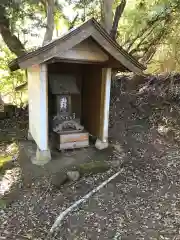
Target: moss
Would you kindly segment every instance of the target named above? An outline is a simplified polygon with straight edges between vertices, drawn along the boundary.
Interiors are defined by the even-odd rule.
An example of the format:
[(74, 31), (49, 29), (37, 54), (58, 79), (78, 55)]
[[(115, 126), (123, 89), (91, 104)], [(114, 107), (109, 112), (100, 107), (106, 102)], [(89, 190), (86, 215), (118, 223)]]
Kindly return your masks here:
[(91, 174), (102, 173), (108, 170), (109, 169), (109, 165), (106, 162), (102, 161), (92, 161), (94, 162), (84, 163), (78, 166), (78, 171), (79, 171), (81, 175), (87, 174)]

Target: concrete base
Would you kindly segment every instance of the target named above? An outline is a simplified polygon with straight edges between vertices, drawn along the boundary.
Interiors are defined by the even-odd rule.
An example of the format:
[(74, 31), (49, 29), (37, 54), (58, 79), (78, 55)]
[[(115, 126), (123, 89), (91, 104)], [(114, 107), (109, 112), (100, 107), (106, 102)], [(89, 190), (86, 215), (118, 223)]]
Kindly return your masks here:
[(108, 148), (108, 141), (104, 142), (100, 141), (102, 140), (97, 139), (95, 145), (96, 148), (100, 150), (102, 150)]
[(28, 130), (28, 134), (27, 138), (29, 141), (33, 141), (34, 140), (30, 132), (30, 130)]
[(37, 157), (32, 157), (32, 160), (31, 158), (32, 163), (38, 165), (42, 166), (48, 163), (51, 159), (51, 154), (50, 150), (43, 150), (43, 151), (38, 148), (37, 147), (36, 156)]
[[(85, 175), (94, 174), (108, 170), (103, 166), (109, 164), (109, 157), (112, 153), (113, 148), (108, 148), (104, 150), (100, 151), (95, 148), (94, 144), (87, 148), (78, 149), (70, 150), (62, 152), (52, 148), (51, 151), (51, 157), (52, 157), (51, 161), (43, 166), (36, 165), (37, 161), (36, 156), (37, 146), (34, 141), (24, 141), (19, 141), (19, 155), (18, 164), (20, 164), (22, 175), (22, 180), (25, 185), (29, 187), (33, 183), (37, 180), (44, 179), (50, 179), (47, 181), (52, 181), (53, 186), (59, 188), (67, 179), (67, 171), (79, 171), (81, 176)], [(32, 158), (35, 159), (35, 164), (32, 163)]]

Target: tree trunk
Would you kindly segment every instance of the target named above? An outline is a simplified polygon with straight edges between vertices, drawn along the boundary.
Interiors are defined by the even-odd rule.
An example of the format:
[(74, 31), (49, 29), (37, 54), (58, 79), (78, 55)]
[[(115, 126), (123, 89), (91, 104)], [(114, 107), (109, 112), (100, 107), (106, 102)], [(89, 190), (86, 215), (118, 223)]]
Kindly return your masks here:
[(10, 50), (12, 52), (18, 57), (26, 53), (24, 46), (23, 45), (17, 37), (11, 33), (11, 31), (5, 26), (0, 24), (0, 32), (4, 41)]
[(112, 9), (114, 0), (102, 0), (102, 17), (101, 15), (102, 19), (102, 23), (107, 32), (110, 33), (111, 29), (112, 29), (113, 17)]
[(9, 18), (8, 20), (6, 10), (1, 4), (0, 9), (0, 33), (4, 41), (10, 50), (12, 52), (18, 57), (22, 55), (26, 52), (24, 47), (19, 38), (14, 35), (13, 34), (10, 30)]
[(110, 30), (110, 34), (113, 40), (116, 40), (116, 38), (118, 26), (119, 21), (124, 11), (126, 4), (126, 0), (122, 0), (121, 2), (117, 7), (115, 13), (115, 15), (111, 31)]
[(43, 42), (43, 46), (44, 45), (51, 41), (53, 36), (54, 26), (54, 0), (47, 0), (47, 25), (45, 34)]

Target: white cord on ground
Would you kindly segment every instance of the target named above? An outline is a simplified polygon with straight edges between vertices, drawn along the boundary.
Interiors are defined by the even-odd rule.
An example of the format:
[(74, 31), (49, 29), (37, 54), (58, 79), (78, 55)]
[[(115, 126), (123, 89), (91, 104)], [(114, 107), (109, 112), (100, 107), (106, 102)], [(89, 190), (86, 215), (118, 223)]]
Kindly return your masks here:
[(121, 170), (116, 173), (109, 178), (105, 181), (103, 182), (97, 187), (91, 191), (83, 197), (77, 201), (72, 205), (60, 214), (55, 221), (50, 230), (50, 234), (51, 234), (56, 231), (59, 226), (60, 226), (62, 221), (67, 214), (68, 216), (68, 212), (69, 213), (74, 209), (84, 202), (88, 200), (90, 197), (101, 189), (111, 181), (117, 177), (123, 170), (122, 168)]

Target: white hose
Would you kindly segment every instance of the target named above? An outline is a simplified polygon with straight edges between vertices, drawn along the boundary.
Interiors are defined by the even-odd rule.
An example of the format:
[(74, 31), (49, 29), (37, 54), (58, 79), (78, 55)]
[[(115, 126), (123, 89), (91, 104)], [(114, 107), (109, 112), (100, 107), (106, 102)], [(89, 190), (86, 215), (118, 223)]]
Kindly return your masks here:
[(60, 214), (56, 219), (50, 230), (50, 234), (51, 234), (56, 231), (56, 230), (61, 224), (61, 223), (65, 216), (67, 216), (70, 212), (81, 204), (87, 201), (90, 197), (101, 189), (111, 181), (117, 177), (123, 170), (122, 168), (121, 170), (116, 173), (110, 177), (105, 181), (103, 182), (97, 187), (91, 191), (83, 197), (77, 201), (72, 205)]

